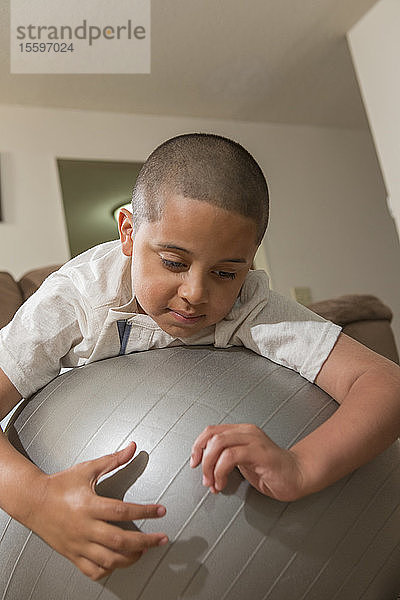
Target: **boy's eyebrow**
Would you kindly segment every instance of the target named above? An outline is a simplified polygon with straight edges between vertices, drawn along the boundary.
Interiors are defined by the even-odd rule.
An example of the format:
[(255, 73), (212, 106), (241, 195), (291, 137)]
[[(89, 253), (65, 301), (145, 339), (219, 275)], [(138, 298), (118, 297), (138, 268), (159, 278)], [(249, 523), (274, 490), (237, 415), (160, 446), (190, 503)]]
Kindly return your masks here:
[[(156, 246), (160, 248), (167, 249), (173, 249), (181, 251), (186, 253), (189, 255), (193, 255), (193, 252), (184, 248), (174, 245), (176, 244), (168, 243), (157, 243)], [(242, 258), (228, 258), (220, 261), (221, 262), (247, 263), (246, 259)]]

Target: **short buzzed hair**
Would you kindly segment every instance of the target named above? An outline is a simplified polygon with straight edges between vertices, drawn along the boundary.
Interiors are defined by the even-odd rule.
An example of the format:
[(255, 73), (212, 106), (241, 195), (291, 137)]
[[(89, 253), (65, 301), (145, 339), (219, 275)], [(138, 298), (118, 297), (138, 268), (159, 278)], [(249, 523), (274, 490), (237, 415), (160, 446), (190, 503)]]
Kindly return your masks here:
[(134, 229), (138, 228), (142, 222), (154, 222), (160, 220), (164, 202), (169, 193), (179, 194), (185, 197), (202, 201), (253, 219), (257, 227), (257, 245), (261, 242), (268, 223), (269, 209), (269, 200), (268, 187), (261, 169), (251, 154), (235, 141), (215, 134), (197, 133), (189, 133), (171, 138), (156, 148), (147, 159), (139, 174), (133, 191), (132, 206)]

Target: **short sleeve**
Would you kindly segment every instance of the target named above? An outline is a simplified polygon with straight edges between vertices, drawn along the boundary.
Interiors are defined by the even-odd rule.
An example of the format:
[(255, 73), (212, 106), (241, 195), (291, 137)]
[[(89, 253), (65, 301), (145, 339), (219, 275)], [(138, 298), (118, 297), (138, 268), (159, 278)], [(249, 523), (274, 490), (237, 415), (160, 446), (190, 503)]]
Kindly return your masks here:
[(258, 311), (256, 307), (242, 323), (235, 336), (235, 343), (240, 343), (257, 353), (279, 364), (292, 369), (298, 372), (309, 381), (313, 382), (332, 349), (341, 331), (341, 327), (324, 319), (307, 308), (284, 296), (270, 290), (267, 303), (260, 303)]
[(38, 290), (21, 306), (10, 323), (0, 330), (0, 366), (23, 397), (28, 397), (58, 375), (61, 366), (77, 366), (79, 362), (78, 354), (75, 356), (71, 349), (78, 346), (83, 340), (83, 330), (87, 321), (87, 308), (73, 282), (67, 277), (57, 272), (49, 276)]

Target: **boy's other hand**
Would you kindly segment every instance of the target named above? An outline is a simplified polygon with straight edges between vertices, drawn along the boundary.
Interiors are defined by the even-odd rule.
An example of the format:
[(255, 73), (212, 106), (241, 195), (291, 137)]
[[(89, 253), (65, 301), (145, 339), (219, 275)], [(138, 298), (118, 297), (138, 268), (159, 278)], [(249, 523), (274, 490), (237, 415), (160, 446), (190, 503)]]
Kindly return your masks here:
[(190, 464), (193, 469), (202, 463), (203, 477), (203, 484), (209, 487), (212, 493), (217, 493), (225, 488), (227, 481), (228, 475), (236, 466), (250, 484), (263, 494), (282, 501), (290, 501), (301, 497), (302, 481), (301, 469), (295, 454), (289, 450), (285, 450), (276, 445), (263, 431), (253, 424), (225, 424), (207, 427), (197, 438), (193, 446)]
[(147, 534), (140, 532), (125, 530), (109, 522), (131, 521), (146, 518), (157, 518), (165, 515), (167, 509), (160, 505), (140, 505), (98, 496), (95, 491), (96, 483), (101, 476), (128, 462), (135, 453), (136, 445), (132, 442), (128, 447), (118, 452), (76, 465), (67, 470), (51, 475), (44, 474), (41, 481), (40, 500), (24, 524), (31, 528), (53, 548), (72, 562), (86, 575), (95, 581), (109, 574), (117, 567), (127, 567), (138, 560), (148, 548), (166, 544), (169, 538), (163, 533)]

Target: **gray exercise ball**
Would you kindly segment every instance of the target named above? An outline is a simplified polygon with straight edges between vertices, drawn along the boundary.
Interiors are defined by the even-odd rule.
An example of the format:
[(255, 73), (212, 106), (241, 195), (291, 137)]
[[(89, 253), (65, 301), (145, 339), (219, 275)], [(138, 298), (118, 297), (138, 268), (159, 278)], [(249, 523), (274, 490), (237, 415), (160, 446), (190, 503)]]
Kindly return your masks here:
[(124, 447), (130, 439), (137, 442), (139, 454), (130, 465), (100, 485), (99, 492), (135, 502), (162, 502), (168, 509), (165, 519), (135, 523), (145, 532), (165, 530), (172, 543), (150, 551), (128, 569), (119, 569), (99, 582), (93, 582), (26, 528), (0, 513), (0, 597), (9, 600), (170, 600), (182, 599), (255, 600), (394, 600), (400, 588), (400, 495), (399, 442), (365, 466), (321, 492), (292, 503), (279, 502), (259, 494), (235, 469), (224, 492), (215, 497), (201, 483), (201, 471), (189, 468), (190, 446), (207, 424), (251, 422), (257, 424), (276, 442), (286, 448), (324, 422), (337, 408), (335, 401), (294, 372), (241, 348), (223, 350), (210, 347), (178, 347), (132, 354), (99, 362), (62, 374), (23, 405), (8, 427), (9, 439), (46, 472), (54, 472)]

